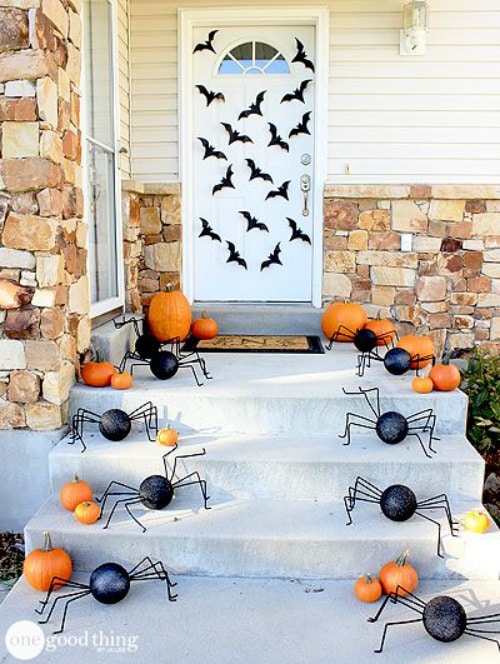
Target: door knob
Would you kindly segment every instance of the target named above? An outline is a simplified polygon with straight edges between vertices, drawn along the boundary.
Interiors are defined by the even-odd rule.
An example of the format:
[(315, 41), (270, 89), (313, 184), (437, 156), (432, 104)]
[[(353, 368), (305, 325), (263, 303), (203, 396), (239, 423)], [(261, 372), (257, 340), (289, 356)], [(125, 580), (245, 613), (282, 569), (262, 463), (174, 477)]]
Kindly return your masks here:
[(300, 183), (300, 188), (303, 193), (304, 201), (302, 213), (303, 216), (309, 216), (308, 202), (309, 194), (311, 186), (311, 179), (309, 175), (305, 174), (301, 176)]

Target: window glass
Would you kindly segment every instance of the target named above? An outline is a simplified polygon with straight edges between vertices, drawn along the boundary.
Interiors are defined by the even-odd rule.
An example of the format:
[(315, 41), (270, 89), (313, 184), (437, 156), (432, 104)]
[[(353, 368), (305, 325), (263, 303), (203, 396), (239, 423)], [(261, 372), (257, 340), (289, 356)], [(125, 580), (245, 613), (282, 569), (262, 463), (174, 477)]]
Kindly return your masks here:
[(248, 74), (253, 75), (282, 74), (288, 74), (290, 71), (288, 64), (284, 56), (274, 47), (268, 44), (261, 42), (253, 41), (242, 44), (235, 47), (228, 52), (223, 59), (219, 68), (219, 74), (228, 75)]

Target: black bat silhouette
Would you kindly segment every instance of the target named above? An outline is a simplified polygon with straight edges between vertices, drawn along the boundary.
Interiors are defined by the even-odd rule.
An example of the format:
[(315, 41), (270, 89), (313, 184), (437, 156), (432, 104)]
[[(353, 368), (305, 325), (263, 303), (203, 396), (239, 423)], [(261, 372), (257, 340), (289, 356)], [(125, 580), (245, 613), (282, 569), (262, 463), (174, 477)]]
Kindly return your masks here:
[(248, 270), (247, 262), (242, 258), (241, 258), (240, 254), (236, 249), (234, 244), (230, 241), (226, 241), (230, 254), (226, 262), (234, 262)]
[(270, 146), (276, 145), (285, 150), (289, 153), (289, 144), (283, 140), (277, 132), (277, 126), (271, 123), (268, 123), (271, 134), (271, 139), (267, 145)]
[(289, 201), (288, 194), (288, 188), (291, 180), (283, 182), (282, 186), (279, 186), (277, 190), (273, 190), (268, 193), (265, 199), (266, 200), (277, 197), (282, 197)]
[(222, 122), (221, 125), (225, 128), (229, 135), (229, 144), (236, 142), (249, 143), (247, 142), (253, 143), (253, 140), (248, 136), (240, 133), (232, 128), (230, 124)]
[(273, 251), (269, 254), (268, 259), (261, 263), (260, 271), (262, 271), (266, 268), (270, 267), (270, 265), (274, 264), (278, 264), (283, 265), (278, 255), (281, 253), (280, 243), (278, 243)]
[(224, 188), (235, 188), (235, 187), (231, 179), (234, 174), (232, 168), (232, 164), (228, 166), (225, 176), (223, 176), (221, 180), (218, 184), (213, 187), (212, 191), (212, 195)]
[(296, 239), (299, 239), (310, 244), (311, 244), (310, 237), (306, 234), (298, 227), (296, 221), (291, 218), (287, 217), (289, 225), (292, 230), (292, 234), (290, 238), (290, 242)]
[(302, 119), (289, 133), (289, 138), (290, 138), (296, 135), (303, 134), (311, 134), (307, 126), (311, 116), (311, 112), (306, 112), (308, 113), (303, 114)]
[(315, 67), (311, 60), (307, 58), (307, 53), (306, 55), (304, 44), (297, 38), (295, 38), (297, 48), (297, 52), (291, 62), (300, 62), (307, 68), (314, 72), (315, 72)]
[(295, 100), (305, 103), (304, 97), (304, 93), (312, 79), (309, 79), (302, 81), (299, 87), (295, 89), (292, 93), (285, 94), (282, 98), (280, 103), (289, 102)]
[(267, 91), (263, 91), (259, 93), (258, 92), (255, 102), (250, 104), (249, 108), (243, 111), (239, 114), (238, 119), (239, 120), (243, 118), (247, 118), (251, 115), (258, 115), (262, 116), (261, 105), (264, 99), (264, 97)]
[(194, 85), (205, 98), (207, 108), (215, 100), (219, 100), (225, 102), (225, 98), (223, 92), (216, 92), (209, 90), (203, 85)]
[(205, 150), (205, 155), (204, 153), (203, 160), (204, 160), (210, 157), (214, 157), (217, 159), (222, 159), (227, 160), (226, 155), (222, 152), (217, 150), (211, 145), (210, 145), (208, 140), (202, 137), (198, 137), (198, 139), (202, 144)]
[(253, 229), (257, 229), (263, 231), (269, 232), (268, 226), (261, 222), (260, 222), (247, 211), (239, 211), (240, 214), (246, 219), (247, 223), (247, 227), (246, 232), (248, 232)]
[(260, 168), (256, 167), (255, 162), (251, 159), (247, 159), (245, 160), (251, 171), (251, 174), (249, 180), (257, 179), (261, 179), (265, 181), (268, 181), (274, 184), (272, 177), (268, 174), (262, 171)]
[(199, 217), (202, 223), (202, 230), (198, 237), (208, 236), (212, 240), (221, 242), (221, 237), (216, 233), (213, 230), (206, 219)]
[(216, 53), (216, 52), (213, 46), (213, 42), (214, 38), (218, 31), (219, 30), (214, 30), (208, 33), (208, 39), (204, 42), (199, 43), (194, 47), (193, 53), (200, 52), (206, 50), (213, 51), (211, 52)]

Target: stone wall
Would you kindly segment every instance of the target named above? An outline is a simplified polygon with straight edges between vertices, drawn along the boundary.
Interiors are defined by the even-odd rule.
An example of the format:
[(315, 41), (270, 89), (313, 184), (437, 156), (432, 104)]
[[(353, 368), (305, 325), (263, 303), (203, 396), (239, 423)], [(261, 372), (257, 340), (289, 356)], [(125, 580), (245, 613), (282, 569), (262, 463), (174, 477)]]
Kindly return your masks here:
[(80, 97), (81, 39), (80, 0), (0, 0), (0, 409), (0, 429), (23, 428), (42, 430), (58, 428), (66, 421), (69, 391), (74, 381), (78, 355), (88, 347), (90, 336), (88, 281), (86, 274), (86, 229), (83, 220), (80, 157)]
[(438, 349), (449, 348), (466, 349), (478, 343), (500, 349), (500, 186), (369, 186), (326, 186), (324, 205), (325, 220), (324, 231), (324, 300), (349, 299), (364, 304), (370, 316), (376, 316), (378, 312), (399, 322), (400, 332), (426, 332), (434, 339)]
[(146, 310), (153, 295), (160, 290), (165, 290), (167, 284), (171, 282), (174, 288), (180, 288), (181, 250), (181, 207), (180, 184), (145, 184), (129, 181), (122, 181), (122, 206), (125, 272), (126, 304), (128, 311), (141, 312)]

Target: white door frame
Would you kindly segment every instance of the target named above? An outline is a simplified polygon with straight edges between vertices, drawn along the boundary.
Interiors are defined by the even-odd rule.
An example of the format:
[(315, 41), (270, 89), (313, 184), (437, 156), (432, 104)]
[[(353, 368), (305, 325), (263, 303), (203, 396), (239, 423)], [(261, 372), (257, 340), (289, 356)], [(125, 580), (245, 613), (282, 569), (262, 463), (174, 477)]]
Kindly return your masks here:
[(194, 83), (192, 61), (193, 28), (203, 26), (232, 26), (244, 23), (269, 26), (273, 24), (286, 25), (312, 25), (316, 28), (315, 115), (315, 137), (314, 211), (312, 269), (312, 304), (319, 309), (322, 305), (323, 254), (323, 191), (326, 178), (327, 148), (329, 47), (329, 10), (325, 7), (309, 7), (303, 8), (284, 5), (279, 7), (238, 8), (234, 7), (193, 9), (178, 9), (178, 29), (179, 39), (178, 52), (179, 142), (180, 175), (182, 191), (183, 229), (182, 283), (183, 292), (192, 304), (194, 297), (194, 248), (195, 236), (192, 221), (193, 217), (194, 173), (192, 140), (194, 128), (194, 116), (191, 102)]

